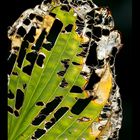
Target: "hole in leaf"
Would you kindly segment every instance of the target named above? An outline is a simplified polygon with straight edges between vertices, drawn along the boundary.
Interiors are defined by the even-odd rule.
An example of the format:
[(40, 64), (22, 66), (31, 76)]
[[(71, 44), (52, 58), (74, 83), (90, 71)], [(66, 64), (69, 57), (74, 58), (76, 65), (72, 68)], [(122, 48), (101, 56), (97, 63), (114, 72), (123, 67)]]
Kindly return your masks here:
[(72, 62), (73, 65), (80, 65), (80, 64), (76, 62)]
[(65, 59), (60, 61), (62, 62), (60, 63), (64, 64), (64, 66), (67, 70), (69, 66), (69, 63), (70, 59)]
[(17, 55), (15, 54), (11, 54), (8, 60), (8, 65), (7, 63), (8, 69), (8, 74), (11, 74), (14, 64), (16, 60)]
[(43, 43), (42, 48), (43, 46), (46, 50), (51, 51), (52, 47), (51, 43), (47, 42), (48, 43)]
[(23, 84), (23, 89), (25, 89), (27, 85), (28, 84)]
[(34, 42), (34, 37), (36, 34), (36, 27), (32, 26), (29, 32), (28, 31), (28, 35), (27, 33), (24, 39), (25, 40), (27, 40), (32, 43)]
[(23, 22), (25, 25), (29, 25), (30, 24), (30, 20), (26, 18)]
[(14, 95), (10, 89), (8, 93), (8, 98), (10, 99), (14, 99)]
[(55, 18), (56, 16), (56, 14), (55, 13), (51, 13), (50, 11), (49, 15)]
[(78, 99), (76, 103), (74, 105), (71, 110), (72, 113), (78, 115), (83, 111), (93, 98), (93, 96), (91, 96), (85, 99)]
[(36, 15), (32, 13), (29, 15), (29, 17), (32, 21), (34, 19)]
[[(58, 36), (63, 26), (63, 24), (60, 20), (56, 19), (55, 18), (54, 24), (53, 22), (52, 28), (51, 28), (49, 33), (47, 37), (47, 40), (52, 43), (48, 44), (50, 49), (51, 48), (53, 47)], [(46, 49), (47, 49), (47, 48), (46, 47)]]
[[(91, 25), (90, 23), (87, 27), (88, 28), (91, 30), (93, 27), (92, 23)], [(87, 34), (90, 35), (91, 35), (92, 34)], [(88, 36), (90, 37), (92, 36)]]
[(44, 106), (44, 103), (40, 101), (41, 102), (37, 102), (36, 105), (39, 106)]
[(70, 8), (70, 6), (66, 5), (62, 5), (61, 8), (61, 10), (69, 12)]
[(16, 101), (15, 106), (18, 111), (22, 106), (24, 99), (24, 93), (19, 89), (17, 89), (16, 96)]
[(93, 90), (93, 86), (100, 81), (101, 78), (96, 74), (94, 70), (93, 69), (91, 76), (87, 85), (85, 89), (86, 90)]
[(65, 60), (61, 60), (61, 62), (64, 66), (65, 70), (61, 71), (60, 70), (57, 74), (60, 76), (64, 76), (64, 75), (66, 72), (69, 66), (69, 63), (70, 59), (63, 59)]
[(91, 36), (91, 32), (86, 32), (86, 36), (90, 38), (91, 38), (92, 34)]
[(98, 67), (101, 68), (104, 66), (104, 59), (100, 60), (98, 60)]
[(46, 131), (43, 129), (37, 129), (35, 132), (35, 136), (31, 138), (33, 139), (34, 137), (35, 139), (39, 138), (44, 134), (45, 134)]
[(25, 31), (24, 26), (23, 28), (22, 26), (18, 28), (17, 34), (21, 36), (22, 38), (26, 33), (26, 29)]
[(71, 89), (70, 92), (73, 93), (82, 93), (84, 91), (78, 86), (74, 85)]
[(89, 17), (94, 19), (95, 10), (91, 10), (91, 11), (86, 14), (89, 16)]
[(23, 60), (26, 54), (26, 50), (28, 47), (29, 43), (27, 41), (23, 41), (21, 47), (17, 61), (18, 65), (18, 66), (20, 69), (23, 62)]
[(115, 47), (114, 46), (111, 53), (113, 57), (114, 55), (114, 58), (117, 53), (118, 49)]
[(13, 46), (13, 48), (16, 52), (19, 51), (19, 46)]
[(102, 22), (103, 16), (101, 14), (97, 14), (96, 12), (95, 17), (96, 17), (94, 21), (95, 21), (95, 24), (101, 24)]
[(8, 108), (8, 113), (9, 111), (12, 115), (13, 111), (12, 107), (8, 106), (7, 110)]
[(12, 72), (13, 75), (18, 76), (18, 73), (16, 72)]
[(65, 76), (63, 75), (67, 72), (65, 71), (61, 71), (57, 73), (59, 76)]
[(31, 75), (32, 70), (36, 59), (37, 57), (37, 53), (35, 52), (31, 52), (27, 54), (26, 58), (30, 63), (31, 64), (24, 67), (23, 68), (23, 72), (28, 73), (26, 74)]
[(83, 44), (82, 43), (82, 47), (86, 49), (87, 47), (87, 50), (90, 45), (88, 41), (87, 43)]
[(101, 35), (101, 28), (99, 27), (93, 27), (93, 34), (98, 37), (101, 37), (102, 33)]
[(44, 28), (36, 42), (35, 46), (31, 49), (33, 49), (37, 51), (39, 51), (39, 50), (42, 45), (44, 39), (46, 35), (46, 30)]
[(45, 124), (45, 128), (48, 129), (52, 127), (54, 123), (50, 122), (48, 122)]
[(36, 119), (32, 121), (32, 125), (36, 125), (35, 126), (40, 124), (44, 119), (45, 121), (46, 116), (44, 114), (40, 114), (39, 116), (35, 118)]
[(102, 35), (109, 36), (110, 31), (107, 29), (103, 29), (102, 31)]
[(108, 25), (109, 23), (109, 22), (108, 18), (105, 18), (104, 21), (104, 25)]
[(64, 78), (61, 83), (60, 86), (60, 87), (64, 88), (67, 87), (68, 83), (67, 83), (65, 78)]
[(89, 54), (88, 55), (86, 61), (86, 65), (92, 66), (95, 65), (93, 66), (97, 65), (97, 55), (96, 51), (97, 45), (96, 43), (92, 43), (94, 44), (90, 46)]
[(44, 54), (39, 54), (39, 55), (36, 62), (38, 66), (42, 67), (43, 65), (43, 61), (45, 58)]
[(70, 23), (69, 25), (65, 27), (65, 29), (67, 32), (71, 32), (73, 27), (72, 23), (71, 25)]
[(67, 107), (61, 107), (61, 108), (57, 110), (57, 111), (54, 115), (56, 121), (57, 121), (67, 112), (69, 108)]
[(24, 72), (29, 75), (31, 75), (32, 70), (33, 66), (32, 65), (28, 65), (23, 68), (23, 72)]
[(43, 20), (43, 18), (41, 16), (37, 15), (36, 18), (38, 21), (42, 22)]
[(100, 113), (100, 117), (105, 119), (108, 118), (107, 114), (105, 113), (101, 114)]
[(118, 107), (119, 106), (121, 105), (121, 101), (120, 98), (117, 98)]
[(61, 107), (61, 108), (57, 110), (58, 111), (54, 114), (54, 118), (51, 119), (49, 123), (48, 121), (45, 125), (45, 128), (48, 129), (52, 127), (63, 115), (67, 112), (69, 108), (67, 107)]
[(16, 117), (19, 117), (19, 113), (16, 109), (14, 112), (14, 113)]
[(79, 75), (86, 76), (87, 78), (88, 74), (88, 73), (83, 71), (79, 73), (81, 74)]

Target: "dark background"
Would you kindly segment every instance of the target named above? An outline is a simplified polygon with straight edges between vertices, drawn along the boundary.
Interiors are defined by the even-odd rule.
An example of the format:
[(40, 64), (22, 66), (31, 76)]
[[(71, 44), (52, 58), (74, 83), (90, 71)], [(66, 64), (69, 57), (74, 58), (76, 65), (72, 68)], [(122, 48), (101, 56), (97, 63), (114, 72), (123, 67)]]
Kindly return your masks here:
[[(122, 40), (123, 48), (122, 48), (117, 56), (116, 61), (116, 67), (117, 83), (119, 86), (122, 99), (123, 113), (123, 120), (122, 127), (120, 131), (120, 135), (119, 140), (132, 140), (132, 100), (130, 95), (132, 94), (130, 88), (130, 66), (132, 62), (131, 61), (132, 55), (131, 57), (132, 39), (131, 40), (132, 36), (131, 37), (132, 29), (132, 0), (94, 0), (94, 3), (98, 5), (99, 6), (108, 6), (111, 10), (114, 18), (116, 29), (117, 29), (121, 32), (122, 36)], [(7, 134), (6, 135), (7, 130), (6, 126), (7, 122), (7, 118), (6, 109), (5, 109), (7, 105), (6, 93), (7, 89), (7, 79), (6, 72), (7, 66), (6, 59), (8, 55), (8, 47), (10, 42), (8, 41), (7, 36), (7, 32), (8, 26), (11, 26), (14, 22), (20, 15), (23, 11), (29, 8), (33, 8), (35, 5), (39, 4), (43, 1), (41, 0), (11, 0), (7, 1), (3, 1), (3, 2), (0, 6), (0, 86), (0, 119), (0, 132), (1, 140), (6, 140)]]

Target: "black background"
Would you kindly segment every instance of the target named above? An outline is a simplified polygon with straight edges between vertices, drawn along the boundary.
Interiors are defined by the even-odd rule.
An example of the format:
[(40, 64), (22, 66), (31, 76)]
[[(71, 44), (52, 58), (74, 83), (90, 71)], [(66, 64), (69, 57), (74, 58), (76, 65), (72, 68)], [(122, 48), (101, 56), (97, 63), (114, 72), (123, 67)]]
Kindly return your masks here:
[[(116, 68), (117, 82), (120, 88), (120, 92), (122, 97), (123, 115), (123, 120), (122, 127), (120, 131), (120, 135), (119, 140), (132, 140), (132, 106), (131, 93), (132, 95), (130, 88), (131, 87), (130, 82), (130, 67), (131, 63), (132, 41), (132, 35), (131, 37), (132, 30), (131, 26), (132, 22), (132, 1), (130, 0), (94, 0), (95, 4), (99, 6), (108, 6), (111, 10), (114, 18), (116, 29), (117, 29), (121, 32), (122, 36), (122, 43), (124, 44), (122, 48), (117, 56), (116, 61)], [(9, 42), (7, 38), (7, 32), (8, 26), (11, 26), (14, 22), (20, 15), (23, 11), (29, 8), (33, 8), (35, 5), (39, 4), (43, 1), (41, 0), (11, 0), (7, 1), (3, 1), (3, 2), (0, 6), (0, 86), (0, 139), (2, 140), (6, 140), (7, 134), (6, 135), (7, 130), (6, 126), (7, 126), (7, 117), (6, 111), (7, 101), (6, 96), (7, 86), (6, 67), (7, 69), (6, 59), (8, 55), (8, 50)]]

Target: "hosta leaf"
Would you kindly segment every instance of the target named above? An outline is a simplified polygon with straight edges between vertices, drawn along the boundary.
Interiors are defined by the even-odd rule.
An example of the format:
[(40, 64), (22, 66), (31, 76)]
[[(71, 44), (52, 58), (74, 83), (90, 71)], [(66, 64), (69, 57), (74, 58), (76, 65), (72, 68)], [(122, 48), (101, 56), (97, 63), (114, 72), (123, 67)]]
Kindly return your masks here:
[(29, 9), (22, 13), (22, 14), (8, 31), (8, 36), (11, 41), (11, 52), (8, 61), (9, 65), (8, 110), (8, 140), (20, 140), (39, 139), (43, 140), (50, 139), (71, 140), (76, 139), (80, 140), (99, 139), (106, 139), (110, 138), (114, 139), (118, 139), (118, 131), (121, 126), (122, 115), (121, 110), (121, 103), (119, 89), (115, 82), (114, 60), (116, 54), (121, 46), (120, 35), (117, 30), (114, 30), (114, 23), (112, 17), (108, 8), (98, 7), (89, 0), (81, 1), (65, 1), (48, 0), (37, 6), (33, 9)]

